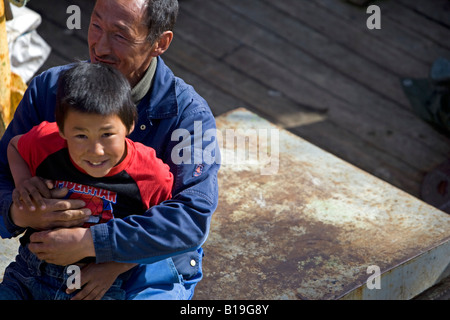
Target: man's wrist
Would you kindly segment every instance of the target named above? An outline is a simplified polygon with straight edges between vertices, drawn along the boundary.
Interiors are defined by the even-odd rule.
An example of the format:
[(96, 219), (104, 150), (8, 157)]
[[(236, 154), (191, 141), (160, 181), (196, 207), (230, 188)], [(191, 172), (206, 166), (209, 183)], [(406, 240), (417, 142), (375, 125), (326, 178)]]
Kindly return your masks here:
[(85, 257), (94, 257), (96, 256), (94, 244), (92, 234), (90, 228), (85, 228), (86, 231), (83, 237), (83, 248)]

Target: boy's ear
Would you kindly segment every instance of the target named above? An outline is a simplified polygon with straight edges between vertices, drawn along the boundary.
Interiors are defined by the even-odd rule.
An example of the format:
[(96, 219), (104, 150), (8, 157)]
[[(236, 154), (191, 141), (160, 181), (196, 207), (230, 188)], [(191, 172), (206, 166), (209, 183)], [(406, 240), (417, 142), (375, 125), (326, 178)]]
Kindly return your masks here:
[(67, 140), (65, 137), (64, 132), (63, 134), (63, 130), (62, 132), (60, 128), (58, 131), (60, 136), (64, 139)]
[(127, 135), (130, 135), (134, 130), (135, 126), (135, 122), (133, 122), (132, 126), (130, 128), (130, 130), (129, 130)]

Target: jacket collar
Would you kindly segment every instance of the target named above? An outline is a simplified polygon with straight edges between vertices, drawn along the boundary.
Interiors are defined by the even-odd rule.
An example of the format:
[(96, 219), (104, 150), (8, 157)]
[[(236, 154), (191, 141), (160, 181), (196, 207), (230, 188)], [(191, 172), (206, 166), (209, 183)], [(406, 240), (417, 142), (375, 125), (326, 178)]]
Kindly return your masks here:
[(131, 93), (133, 102), (134, 102), (137, 106), (142, 99), (143, 99), (150, 89), (153, 82), (153, 77), (154, 77), (157, 65), (157, 59), (152, 58), (150, 65), (141, 80), (132, 88)]
[(158, 56), (157, 66), (153, 80), (153, 83), (149, 91), (141, 101), (138, 106), (138, 109), (147, 108), (146, 112), (149, 119), (161, 119), (173, 117), (178, 115), (178, 106), (176, 92), (176, 80), (174, 75), (170, 69), (166, 66), (161, 57)]

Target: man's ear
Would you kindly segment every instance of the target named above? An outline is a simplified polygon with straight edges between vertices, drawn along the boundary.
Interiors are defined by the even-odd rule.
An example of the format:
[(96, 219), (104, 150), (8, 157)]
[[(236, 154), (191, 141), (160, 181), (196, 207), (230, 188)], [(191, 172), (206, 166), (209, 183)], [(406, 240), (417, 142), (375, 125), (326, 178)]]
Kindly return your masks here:
[(152, 50), (152, 56), (155, 57), (162, 55), (169, 47), (173, 39), (173, 32), (171, 31), (165, 31), (155, 43)]

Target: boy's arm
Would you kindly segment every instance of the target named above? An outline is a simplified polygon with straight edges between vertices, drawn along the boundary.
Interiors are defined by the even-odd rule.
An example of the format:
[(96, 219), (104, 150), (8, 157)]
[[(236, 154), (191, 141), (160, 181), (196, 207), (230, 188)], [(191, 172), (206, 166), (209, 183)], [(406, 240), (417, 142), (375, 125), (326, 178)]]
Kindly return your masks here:
[(37, 177), (33, 178), (28, 165), (21, 155), (18, 148), (18, 141), (22, 135), (14, 136), (9, 143), (7, 150), (7, 155), (10, 168), (14, 181), (16, 187), (13, 191), (12, 198), (14, 203), (18, 205), (19, 209), (23, 209), (22, 204), (23, 203), (32, 211), (36, 210), (32, 200), (33, 199), (41, 208), (45, 209), (45, 204), (42, 198), (42, 196), (49, 198), (51, 197), (49, 189), (47, 185), (42, 180)]
[(14, 181), (15, 185), (18, 186), (22, 185), (24, 181), (30, 179), (32, 176), (28, 165), (25, 161), (20, 154), (18, 150), (18, 141), (22, 135), (17, 135), (10, 140), (7, 150), (7, 155), (10, 168)]

